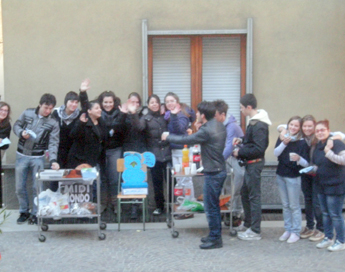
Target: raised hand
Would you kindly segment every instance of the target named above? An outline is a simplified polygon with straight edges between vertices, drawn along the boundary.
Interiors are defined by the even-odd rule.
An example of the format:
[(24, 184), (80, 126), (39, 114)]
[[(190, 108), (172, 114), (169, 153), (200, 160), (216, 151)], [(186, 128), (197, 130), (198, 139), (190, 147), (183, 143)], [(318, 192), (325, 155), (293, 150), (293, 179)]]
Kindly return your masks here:
[(90, 89), (89, 83), (90, 85), (90, 81), (87, 77), (87, 79), (84, 79), (81, 84), (80, 88), (80, 92), (81, 91), (83, 92), (88, 90), (89, 89)]
[(165, 114), (166, 110), (164, 104), (160, 106), (160, 114), (163, 115)]
[(171, 110), (172, 115), (173, 114), (176, 114), (181, 111), (181, 107), (179, 103), (178, 102), (173, 110)]
[(124, 113), (128, 113), (128, 107), (127, 103), (125, 103), (123, 104), (118, 106), (119, 110)]
[(139, 106), (135, 105), (128, 100), (127, 103), (127, 107), (129, 112), (133, 114), (137, 112), (136, 111), (138, 107)]
[(80, 119), (81, 122), (86, 123), (88, 120), (87, 116), (86, 118), (86, 113), (82, 113), (84, 114), (81, 114), (79, 119)]

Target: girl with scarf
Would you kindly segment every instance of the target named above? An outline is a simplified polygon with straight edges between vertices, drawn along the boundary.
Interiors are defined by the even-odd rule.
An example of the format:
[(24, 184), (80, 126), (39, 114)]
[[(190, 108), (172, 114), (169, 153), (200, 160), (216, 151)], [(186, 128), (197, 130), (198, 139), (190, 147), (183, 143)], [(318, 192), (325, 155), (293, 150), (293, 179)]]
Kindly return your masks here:
[(309, 155), (308, 152), (309, 148), (302, 136), (301, 128), (302, 120), (299, 116), (294, 116), (288, 121), (287, 126), (288, 136), (287, 134), (283, 141), (278, 137), (274, 151), (274, 155), (278, 158), (278, 165), (276, 173), (277, 175), (277, 183), (280, 196), (282, 202), (285, 232), (279, 238), (280, 241), (287, 241), (287, 243), (296, 243), (300, 238), (302, 217), (299, 199), (301, 184), (301, 175), (299, 172), (302, 168), (308, 166)]
[(51, 115), (58, 121), (60, 129), (60, 139), (58, 151), (57, 161), (59, 164), (61, 169), (67, 168), (67, 159), (69, 151), (73, 143), (73, 139), (70, 137), (70, 133), (75, 124), (76, 120), (78, 120), (80, 115), (80, 110), (78, 109), (79, 101), (79, 95), (75, 92), (71, 91), (66, 94), (64, 101), (64, 104), (58, 108), (57, 107)]

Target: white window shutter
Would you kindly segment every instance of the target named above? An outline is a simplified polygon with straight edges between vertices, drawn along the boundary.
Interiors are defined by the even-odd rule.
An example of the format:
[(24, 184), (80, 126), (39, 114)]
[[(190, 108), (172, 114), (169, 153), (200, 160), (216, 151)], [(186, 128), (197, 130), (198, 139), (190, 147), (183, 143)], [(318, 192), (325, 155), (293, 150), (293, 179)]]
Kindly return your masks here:
[(191, 104), (191, 75), (190, 52), (190, 38), (153, 38), (153, 93), (159, 96), (163, 104), (166, 93), (173, 92), (179, 96), (181, 103)]
[(218, 99), (222, 99), (229, 105), (228, 115), (232, 114), (236, 119), (239, 125), (240, 123), (240, 96), (241, 92), (240, 87), (240, 37), (216, 37), (212, 38), (206, 37), (203, 40), (203, 56), (202, 79), (202, 100), (212, 101)]

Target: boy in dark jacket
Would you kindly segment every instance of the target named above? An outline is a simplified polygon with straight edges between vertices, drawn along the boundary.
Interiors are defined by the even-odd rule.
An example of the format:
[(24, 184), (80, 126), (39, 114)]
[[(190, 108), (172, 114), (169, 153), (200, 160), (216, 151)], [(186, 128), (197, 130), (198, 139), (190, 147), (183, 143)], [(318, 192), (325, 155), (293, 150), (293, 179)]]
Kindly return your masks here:
[(244, 138), (234, 138), (234, 145), (241, 143), (244, 145), (239, 149), (234, 150), (233, 154), (236, 158), (241, 160), (245, 165), (245, 169), (244, 182), (241, 190), (242, 202), (244, 210), (245, 219), (244, 220), (244, 227), (248, 229), (244, 232), (238, 232), (238, 238), (242, 240), (261, 240), (260, 228), (261, 222), (261, 173), (264, 166), (264, 157), (269, 141), (269, 135), (268, 126), (272, 124), (266, 111), (257, 109), (257, 100), (253, 94), (245, 94), (240, 100), (240, 108), (243, 115), (250, 118)]

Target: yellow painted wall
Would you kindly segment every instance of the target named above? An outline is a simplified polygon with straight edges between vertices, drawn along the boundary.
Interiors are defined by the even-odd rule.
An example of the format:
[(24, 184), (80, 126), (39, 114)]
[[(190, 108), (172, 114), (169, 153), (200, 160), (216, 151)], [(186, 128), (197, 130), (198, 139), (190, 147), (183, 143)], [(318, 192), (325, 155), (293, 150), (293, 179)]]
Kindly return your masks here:
[[(47, 91), (55, 94), (58, 100), (58, 106), (62, 104), (65, 93), (71, 90), (77, 91), (81, 80), (87, 77), (91, 79), (90, 99), (94, 97), (104, 90), (113, 90), (123, 101), (127, 94), (133, 91), (142, 92), (142, 40), (141, 25), (142, 19), (147, 19), (149, 30), (176, 30), (239, 29), (246, 28), (247, 18), (253, 18), (254, 28), (253, 90), (259, 101), (259, 108), (265, 108), (269, 113), (273, 123), (270, 133), (270, 146), (267, 152), (267, 161), (275, 161), (273, 150), (277, 135), (275, 128), (278, 124), (286, 122), (291, 115), (312, 113), (318, 119), (327, 117), (331, 122), (331, 129), (345, 131), (344, 121), (345, 115), (344, 98), (345, 76), (345, 56), (344, 52), (345, 38), (345, 1), (341, 0), (181, 0), (35, 0), (28, 1), (17, 0), (2, 0), (4, 53), (4, 76), (6, 101), (10, 103), (13, 109), (12, 124), (26, 107), (36, 107), (40, 96)], [(14, 162), (17, 137), (12, 133), (13, 143), (8, 153), (8, 162)]]

